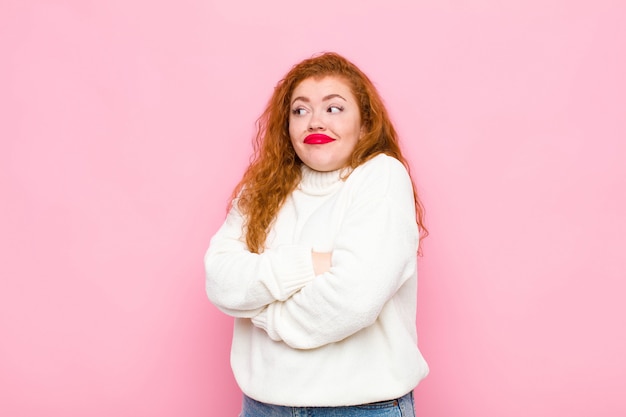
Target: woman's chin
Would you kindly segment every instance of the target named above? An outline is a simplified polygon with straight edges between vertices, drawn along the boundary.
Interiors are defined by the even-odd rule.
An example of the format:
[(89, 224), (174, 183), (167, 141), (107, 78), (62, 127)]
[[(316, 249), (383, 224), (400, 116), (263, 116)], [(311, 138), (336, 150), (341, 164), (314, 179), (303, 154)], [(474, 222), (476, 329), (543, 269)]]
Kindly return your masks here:
[(322, 172), (329, 172), (334, 171), (338, 169), (340, 169), (340, 167), (335, 167), (335, 165), (314, 164), (306, 164), (309, 168), (315, 171)]
[(346, 166), (347, 164), (346, 162), (340, 161), (316, 160), (304, 160), (303, 163), (308, 167), (313, 170), (321, 172), (328, 172), (338, 170)]

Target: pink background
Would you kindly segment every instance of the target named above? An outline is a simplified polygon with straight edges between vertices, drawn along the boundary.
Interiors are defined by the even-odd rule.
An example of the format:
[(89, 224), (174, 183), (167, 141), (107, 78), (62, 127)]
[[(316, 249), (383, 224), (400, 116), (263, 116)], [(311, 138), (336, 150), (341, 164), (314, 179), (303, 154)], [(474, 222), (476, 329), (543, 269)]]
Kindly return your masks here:
[(416, 408), (420, 417), (625, 416), (626, 340), (626, 5), (623, 1), (357, 0), (305, 2), (275, 1), (3, 0), (0, 4), (0, 237), (0, 415), (14, 417), (55, 416), (237, 416), (240, 396), (228, 364), (232, 320), (210, 305), (204, 293), (202, 257), (211, 236), (223, 219), (228, 197), (248, 160), (254, 124), (278, 79), (296, 62), (321, 50), (336, 50), (354, 61), (374, 79), (394, 118), (426, 207), (430, 232), (421, 261), (418, 321), (421, 347), (431, 367), (431, 374), (416, 390)]

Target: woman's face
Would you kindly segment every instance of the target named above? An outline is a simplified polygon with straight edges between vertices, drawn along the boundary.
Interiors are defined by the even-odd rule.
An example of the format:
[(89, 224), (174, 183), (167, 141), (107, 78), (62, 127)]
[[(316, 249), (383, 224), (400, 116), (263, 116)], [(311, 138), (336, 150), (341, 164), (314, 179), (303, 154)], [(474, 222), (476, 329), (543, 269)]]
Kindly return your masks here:
[(292, 93), (289, 123), (289, 134), (296, 153), (306, 166), (318, 171), (331, 171), (346, 167), (357, 143), (365, 132), (361, 123), (359, 106), (348, 84), (341, 78), (334, 76), (327, 76), (322, 78), (308, 78), (299, 83)]

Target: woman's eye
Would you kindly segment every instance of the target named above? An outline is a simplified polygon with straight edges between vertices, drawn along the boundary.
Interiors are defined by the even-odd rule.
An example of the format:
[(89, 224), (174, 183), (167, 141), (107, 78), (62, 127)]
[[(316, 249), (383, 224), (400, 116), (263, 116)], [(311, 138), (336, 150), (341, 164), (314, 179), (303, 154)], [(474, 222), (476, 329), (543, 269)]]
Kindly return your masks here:
[(330, 113), (338, 113), (342, 111), (343, 111), (343, 107), (339, 106), (330, 106), (327, 111)]
[(306, 110), (303, 108), (295, 108), (297, 109), (293, 109), (292, 112), (295, 115), (301, 115), (305, 114)]

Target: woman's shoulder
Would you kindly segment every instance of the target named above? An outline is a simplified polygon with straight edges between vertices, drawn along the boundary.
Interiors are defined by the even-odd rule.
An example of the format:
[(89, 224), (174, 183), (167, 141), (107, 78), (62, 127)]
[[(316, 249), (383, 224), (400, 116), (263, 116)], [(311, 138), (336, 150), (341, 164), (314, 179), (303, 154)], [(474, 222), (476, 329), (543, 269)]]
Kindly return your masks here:
[(395, 178), (404, 177), (408, 178), (409, 174), (406, 167), (399, 160), (394, 157), (382, 153), (375, 156), (356, 168), (352, 175), (370, 177), (368, 176), (380, 177), (378, 176)]
[(377, 194), (387, 195), (389, 192), (412, 193), (413, 189), (411, 179), (407, 168), (397, 159), (391, 156), (384, 154), (379, 154), (354, 169), (347, 181), (351, 183), (351, 187), (356, 193)]

